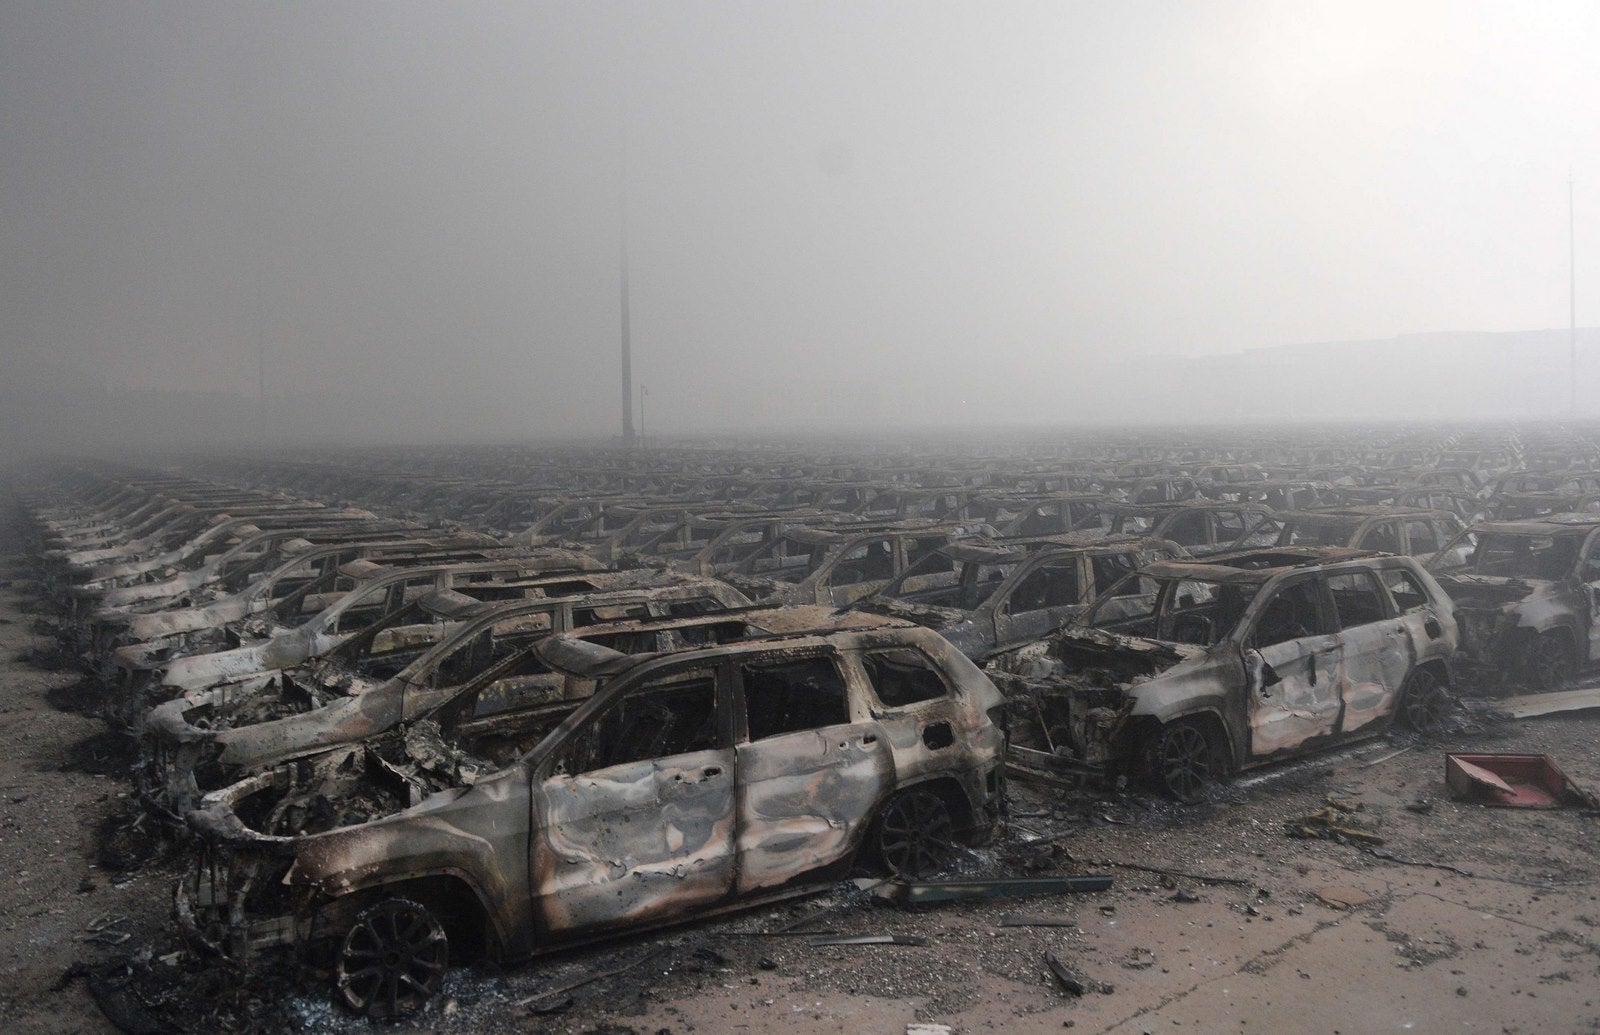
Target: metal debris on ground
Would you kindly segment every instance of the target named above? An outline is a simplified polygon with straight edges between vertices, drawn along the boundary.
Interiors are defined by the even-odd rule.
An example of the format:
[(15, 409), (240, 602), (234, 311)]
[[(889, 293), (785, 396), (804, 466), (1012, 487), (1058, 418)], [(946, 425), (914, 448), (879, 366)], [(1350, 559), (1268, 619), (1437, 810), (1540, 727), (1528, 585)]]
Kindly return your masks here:
[(130, 940), (132, 933), (121, 929), (128, 921), (128, 917), (118, 914), (107, 914), (92, 921), (84, 929), (89, 933), (81, 940), (91, 943), (109, 946), (120, 945)]
[(1114, 990), (1112, 985), (1091, 979), (1080, 969), (1070, 966), (1060, 959), (1053, 950), (1047, 950), (1044, 956), (1045, 964), (1067, 993), (1075, 997), (1080, 997), (1092, 991), (1102, 994), (1111, 994)]
[(1365, 762), (1356, 767), (1362, 769), (1369, 768), (1390, 760), (1411, 750), (1413, 745), (1407, 745), (1394, 751), (1385, 754), (1376, 759)]
[(1380, 845), (1384, 843), (1384, 839), (1354, 816), (1363, 809), (1359, 803), (1353, 804), (1329, 795), (1324, 807), (1309, 814), (1286, 822), (1286, 832), (1292, 837), (1315, 839), (1345, 839), (1365, 844)]
[(1112, 886), (1112, 878), (1108, 875), (1090, 875), (1051, 877), (1017, 877), (982, 880), (960, 880), (917, 882), (892, 881), (882, 885), (872, 893), (875, 899), (900, 905), (959, 901), (970, 901), (1012, 897), (1105, 891)]
[(1556, 808), (1564, 806), (1600, 807), (1595, 795), (1580, 788), (1569, 779), (1548, 755), (1522, 754), (1451, 754), (1445, 756), (1445, 782), (1453, 797), (1458, 800), (1488, 805), (1527, 808)]
[[(1251, 886), (1252, 880), (1201, 874), (1167, 868), (1124, 862), (1117, 862), (1105, 860), (1085, 860), (1081, 864), (1090, 866), (1125, 869), (1160, 875), (1164, 878), (1191, 880), (1201, 884), (1218, 885)], [(1164, 879), (1163, 886), (1176, 887), (1175, 883), (1169, 885)]]
[(1371, 896), (1358, 889), (1345, 886), (1331, 886), (1320, 889), (1315, 892), (1316, 897), (1325, 904), (1336, 909), (1348, 909), (1357, 907), (1365, 904), (1371, 900)]
[(563, 985), (527, 996), (517, 1001), (512, 1005), (530, 1007), (535, 1013), (540, 1009), (532, 1005), (547, 999), (568, 993), (585, 986), (624, 973), (659, 957), (669, 949), (670, 945), (662, 945), (645, 952), (629, 962), (607, 971), (586, 976)]
[(915, 935), (894, 934), (817, 936), (809, 939), (809, 944), (814, 947), (833, 946), (884, 945), (925, 946), (931, 944), (927, 938)]
[(1075, 917), (1046, 917), (1004, 916), (999, 920), (998, 925), (1003, 928), (1014, 927), (1060, 927), (1069, 928), (1078, 926)]
[(1600, 708), (1600, 687), (1583, 687), (1570, 690), (1505, 698), (1493, 702), (1494, 710), (1512, 718), (1527, 718)]

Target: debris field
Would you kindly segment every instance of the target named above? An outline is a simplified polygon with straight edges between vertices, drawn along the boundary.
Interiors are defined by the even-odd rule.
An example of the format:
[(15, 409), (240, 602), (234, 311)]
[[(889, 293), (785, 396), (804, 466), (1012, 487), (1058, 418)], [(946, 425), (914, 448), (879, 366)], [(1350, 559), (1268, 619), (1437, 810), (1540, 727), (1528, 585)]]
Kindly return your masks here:
[(827, 443), (311, 450), (270, 454), (55, 459), (7, 472), (0, 579), (6, 864), (0, 1017), (11, 1031), (357, 1031), (378, 1022), (431, 1031), (1393, 1031), (1600, 1031), (1600, 751), (1600, 453), (1588, 428), (1557, 426), (1214, 429), (1014, 436), (943, 448)]

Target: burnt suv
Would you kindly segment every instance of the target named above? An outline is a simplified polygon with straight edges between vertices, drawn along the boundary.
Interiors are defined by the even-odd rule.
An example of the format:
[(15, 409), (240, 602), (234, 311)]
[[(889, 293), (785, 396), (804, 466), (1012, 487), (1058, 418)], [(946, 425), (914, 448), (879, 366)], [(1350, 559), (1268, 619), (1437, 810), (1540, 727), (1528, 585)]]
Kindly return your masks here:
[[(300, 946), (331, 969), (340, 999), (375, 1019), (416, 1011), (435, 993), (450, 959), (477, 953), (510, 959), (578, 940), (694, 918), (809, 891), (848, 872), (862, 856), (899, 875), (932, 873), (949, 861), (957, 837), (986, 837), (1000, 803), (1003, 735), (991, 717), (1004, 699), (979, 669), (933, 632), (881, 617), (870, 628), (766, 637), (682, 651), (629, 656), (593, 643), (572, 643), (602, 677), (592, 698), (517, 717), (436, 716), (368, 742), (264, 771), (206, 796), (187, 820), (203, 844), (199, 865), (178, 889), (179, 920), (195, 937), (237, 958), (271, 946)], [(539, 649), (558, 649), (567, 637), (551, 637)]]
[(1500, 687), (1521, 684), (1539, 692), (1555, 689), (1600, 656), (1600, 604), (1595, 596), (1600, 589), (1600, 513), (1568, 513), (1516, 521), (1492, 521), (1474, 525), (1428, 562), (1429, 569), (1454, 600), (1460, 631), (1460, 659), (1464, 676)]
[(1227, 554), (1201, 560), (1168, 560), (1147, 565), (1104, 593), (1078, 622), (1049, 640), (997, 657), (990, 667), (1013, 700), (1012, 753), (1021, 766), (1080, 773), (1142, 773), (1160, 790), (1182, 800), (1194, 800), (1220, 775), (1387, 729), (1398, 716), (1427, 729), (1446, 705), (1456, 627), (1450, 599), (1415, 559), (1332, 547), (1284, 547)]
[(967, 656), (980, 661), (996, 653), (1045, 637), (1086, 609), (1096, 596), (1143, 563), (1162, 558), (1188, 556), (1184, 548), (1165, 540), (1078, 534), (1023, 540), (991, 540), (983, 536), (960, 539), (930, 552), (878, 591), (851, 605), (856, 609), (903, 618), (936, 630)]

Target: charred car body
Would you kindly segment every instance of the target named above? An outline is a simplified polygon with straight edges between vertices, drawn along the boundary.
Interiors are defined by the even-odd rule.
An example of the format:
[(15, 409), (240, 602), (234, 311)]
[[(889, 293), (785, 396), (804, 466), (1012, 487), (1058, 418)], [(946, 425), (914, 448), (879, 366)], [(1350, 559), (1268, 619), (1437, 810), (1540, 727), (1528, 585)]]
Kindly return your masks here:
[(459, 564), (394, 567), (358, 562), (343, 566), (341, 572), (362, 564), (365, 570), (355, 586), (319, 612), (296, 623), (266, 626), (253, 642), (228, 649), (178, 657), (156, 670), (152, 682), (167, 696), (237, 681), (287, 668), (325, 654), (369, 626), (405, 607), (407, 603), (432, 591), (526, 579), (539, 574), (580, 571), (596, 562), (584, 555), (546, 548), (518, 556)]
[[(451, 958), (476, 951), (511, 959), (567, 943), (790, 896), (848, 871), (865, 849), (896, 872), (923, 873), (941, 864), (958, 833), (983, 835), (992, 824), (999, 799), (1003, 736), (988, 716), (1002, 698), (974, 665), (927, 629), (900, 627), (757, 640), (675, 653), (631, 657), (590, 644), (607, 676), (600, 690), (569, 715), (550, 714), (515, 731), (502, 719), (486, 726), (413, 724), (402, 734), (265, 772), (207, 796), (189, 821), (206, 845), (205, 858), (178, 890), (180, 918), (196, 936), (240, 957), (276, 944), (324, 949), (342, 1000), (376, 1018), (404, 1014), (430, 998)], [(482, 756), (491, 739), (499, 766)]]
[(851, 605), (859, 609), (903, 618), (936, 630), (966, 655), (977, 660), (1046, 636), (1079, 615), (1096, 597), (1146, 562), (1188, 556), (1182, 547), (1165, 540), (1128, 537), (1109, 539), (1098, 533), (1075, 542), (1071, 535), (1025, 540), (991, 540), (982, 536), (956, 540), (929, 553), (880, 590)]
[(1273, 516), (1283, 527), (1275, 543), (1280, 546), (1301, 545), (1339, 546), (1418, 557), (1425, 560), (1434, 556), (1446, 542), (1454, 540), (1465, 527), (1455, 514), (1445, 511), (1417, 510), (1385, 505), (1359, 505), (1280, 513)]
[[(252, 687), (227, 687), (167, 702), (153, 709), (143, 729), (142, 792), (158, 812), (178, 817), (202, 795), (265, 766), (379, 735), (396, 725), (421, 719), (469, 694), (475, 699), (470, 714), (478, 718), (572, 699), (564, 679), (527, 654), (537, 640), (629, 615), (658, 617), (719, 612), (749, 604), (741, 593), (714, 580), (668, 575), (649, 578), (628, 574), (595, 574), (589, 587), (566, 596), (557, 594), (511, 603), (486, 604), (460, 597), (468, 607), (451, 633), (422, 653), (404, 652), (409, 661), (387, 678), (356, 658), (337, 657), (309, 672), (288, 672)], [(370, 656), (373, 643), (387, 630), (372, 628), (339, 650)], [(413, 606), (416, 613), (443, 610), (433, 600), (445, 592)], [(387, 627), (399, 626), (413, 617), (400, 611)]]
[(1191, 801), (1212, 780), (1226, 773), (1385, 729), (1400, 713), (1419, 726), (1431, 725), (1443, 704), (1457, 634), (1450, 600), (1416, 560), (1338, 548), (1290, 547), (1232, 553), (1201, 561), (1164, 561), (1148, 565), (1105, 593), (1081, 620), (1054, 638), (995, 658), (990, 667), (1012, 699), (1012, 753), (1019, 763), (1048, 771), (1140, 773), (1174, 797)]
[(1428, 562), (1430, 570), (1453, 598), (1460, 630), (1461, 666), (1467, 676), (1500, 685), (1521, 683), (1539, 691), (1555, 689), (1600, 656), (1600, 513), (1571, 513), (1517, 521), (1493, 521), (1474, 525)]
[(955, 525), (914, 519), (885, 526), (825, 528), (787, 527), (781, 536), (758, 548), (723, 577), (755, 600), (772, 604), (823, 604), (846, 605), (876, 590), (931, 551), (948, 542), (971, 535), (994, 532), (988, 525)]

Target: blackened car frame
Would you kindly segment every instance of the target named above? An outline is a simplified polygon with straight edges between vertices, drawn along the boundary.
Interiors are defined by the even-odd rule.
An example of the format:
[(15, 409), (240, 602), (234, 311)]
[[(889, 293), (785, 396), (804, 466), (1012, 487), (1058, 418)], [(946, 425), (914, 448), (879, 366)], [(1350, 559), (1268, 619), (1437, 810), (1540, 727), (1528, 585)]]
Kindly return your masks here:
[(178, 889), (179, 919), (196, 938), (238, 958), (288, 945), (325, 964), (344, 1003), (377, 1019), (418, 1010), (437, 990), (449, 961), (482, 953), (503, 959), (809, 892), (867, 859), (901, 875), (926, 875), (949, 863), (958, 838), (984, 838), (998, 815), (1003, 737), (990, 715), (1003, 701), (986, 676), (934, 633), (896, 622), (893, 627), (765, 639), (634, 658), (587, 644), (616, 658), (604, 687), (571, 713), (513, 728), (503, 717), (463, 722), (449, 731), (420, 722), (395, 735), (259, 774), (207, 796), (188, 820), (205, 845), (203, 859)]
[(1288, 547), (1150, 564), (1106, 592), (1076, 624), (1042, 643), (997, 656), (989, 667), (1012, 699), (1012, 752), (1019, 764), (1081, 772), (1121, 772), (1145, 776), (1159, 789), (1184, 801), (1201, 797), (1209, 783), (1231, 772), (1383, 731), (1398, 717), (1424, 728), (1436, 723), (1444, 705), (1457, 633), (1450, 599), (1414, 559), (1326, 547)]

